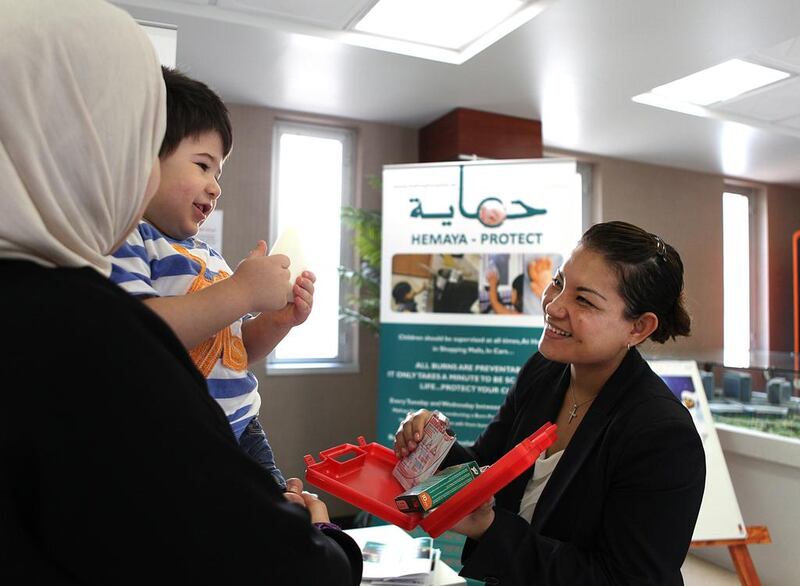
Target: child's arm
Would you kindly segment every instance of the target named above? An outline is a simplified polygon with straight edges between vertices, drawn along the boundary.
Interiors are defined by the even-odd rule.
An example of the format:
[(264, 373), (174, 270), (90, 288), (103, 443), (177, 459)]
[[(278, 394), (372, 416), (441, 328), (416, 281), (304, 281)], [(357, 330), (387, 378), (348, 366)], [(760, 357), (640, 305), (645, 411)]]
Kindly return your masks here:
[(287, 295), (290, 288), (288, 267), (289, 259), (284, 255), (266, 256), (266, 243), (260, 240), (257, 246), (237, 267), (233, 275), (206, 288), (186, 295), (169, 297), (154, 297), (143, 300), (145, 304), (162, 318), (173, 330), (186, 348), (193, 348), (249, 312), (272, 312), (286, 306)]
[(317, 279), (312, 271), (305, 271), (297, 278), (293, 287), (294, 301), (281, 309), (263, 313), (255, 319), (247, 320), (242, 324), (242, 335), (248, 358), (249, 364), (261, 360), (269, 354), (288, 333), (292, 327), (302, 324), (308, 317), (311, 311), (313, 303), (314, 284)]

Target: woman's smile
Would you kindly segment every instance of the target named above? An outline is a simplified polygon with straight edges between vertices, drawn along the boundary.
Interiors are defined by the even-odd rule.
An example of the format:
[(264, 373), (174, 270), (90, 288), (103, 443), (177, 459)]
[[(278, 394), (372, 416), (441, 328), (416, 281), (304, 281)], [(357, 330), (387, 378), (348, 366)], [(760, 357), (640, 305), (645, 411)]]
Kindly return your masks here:
[(559, 338), (568, 338), (572, 337), (572, 334), (564, 330), (562, 330), (552, 325), (551, 323), (547, 322), (545, 330), (545, 334), (549, 337), (558, 339)]

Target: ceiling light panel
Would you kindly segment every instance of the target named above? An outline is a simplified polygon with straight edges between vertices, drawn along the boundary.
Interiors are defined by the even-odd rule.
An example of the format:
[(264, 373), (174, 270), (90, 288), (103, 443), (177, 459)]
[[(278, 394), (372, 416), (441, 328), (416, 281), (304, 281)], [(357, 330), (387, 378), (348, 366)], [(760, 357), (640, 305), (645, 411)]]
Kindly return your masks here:
[(520, 0), (493, 0), (489, 2), (485, 0), (379, 0), (375, 6), (352, 28), (357, 31), (451, 50), (461, 50), (520, 11), (528, 2)]
[(702, 106), (706, 106), (727, 100), (753, 90), (789, 77), (789, 73), (738, 59), (733, 59), (653, 89), (652, 93), (668, 98)]

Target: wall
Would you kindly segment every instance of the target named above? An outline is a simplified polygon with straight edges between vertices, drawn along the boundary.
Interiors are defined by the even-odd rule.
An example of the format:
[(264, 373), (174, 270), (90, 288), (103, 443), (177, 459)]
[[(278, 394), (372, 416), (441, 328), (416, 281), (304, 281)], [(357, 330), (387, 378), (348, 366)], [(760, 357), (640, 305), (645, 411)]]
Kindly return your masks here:
[[(360, 206), (369, 209), (380, 209), (380, 194), (368, 186), (365, 178), (369, 175), (380, 175), (382, 164), (414, 162), (417, 158), (417, 131), (406, 128), (347, 120), (315, 117), (257, 107), (229, 105), (234, 131), (234, 149), (224, 168), (221, 182), (223, 191), (219, 206), (224, 211), (223, 246), (226, 259), (233, 266), (250, 251), (258, 239), (268, 240), (270, 186), (273, 124), (276, 118), (336, 125), (355, 129), (357, 133), (356, 200)], [(263, 364), (251, 368), (258, 378), (263, 401), (260, 418), (269, 436), (278, 463), (285, 475), (302, 477), (304, 470), (303, 456), (310, 452), (316, 457), (319, 451), (346, 441), (355, 442), (357, 435), (364, 435), (370, 441), (374, 440), (376, 422), (378, 345), (371, 333), (361, 330), (359, 353), (360, 372), (350, 374), (293, 376), (289, 375), (267, 376)], [(325, 499), (332, 515), (351, 514), (355, 509), (331, 497)]]
[(793, 331), (792, 235), (796, 230), (800, 230), (800, 190), (781, 186), (767, 186), (766, 191), (766, 200), (768, 231), (767, 245), (768, 249), (769, 299), (769, 339), (770, 349), (774, 351), (793, 351), (794, 342)]

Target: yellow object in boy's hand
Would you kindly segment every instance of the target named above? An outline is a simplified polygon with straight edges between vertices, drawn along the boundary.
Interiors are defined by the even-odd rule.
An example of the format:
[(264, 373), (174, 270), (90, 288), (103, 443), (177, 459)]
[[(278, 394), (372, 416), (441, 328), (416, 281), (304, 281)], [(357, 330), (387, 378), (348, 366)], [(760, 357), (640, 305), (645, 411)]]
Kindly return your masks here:
[[(290, 274), (290, 282), (295, 283), (297, 278), (303, 271), (308, 269), (307, 263), (299, 234), (295, 228), (290, 227), (282, 231), (278, 238), (269, 251), (269, 255), (283, 254), (289, 257), (291, 263), (289, 268)], [(290, 290), (287, 301), (291, 303), (294, 301), (294, 295)]]

